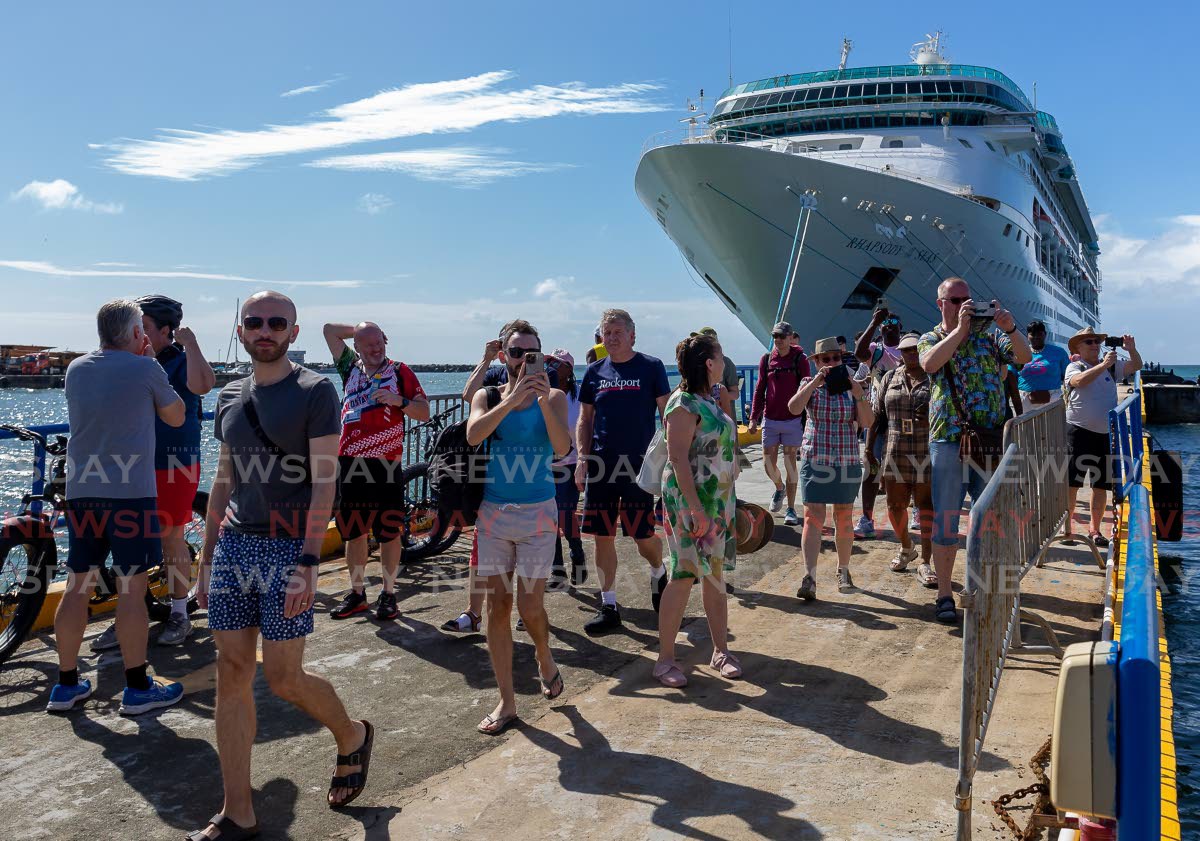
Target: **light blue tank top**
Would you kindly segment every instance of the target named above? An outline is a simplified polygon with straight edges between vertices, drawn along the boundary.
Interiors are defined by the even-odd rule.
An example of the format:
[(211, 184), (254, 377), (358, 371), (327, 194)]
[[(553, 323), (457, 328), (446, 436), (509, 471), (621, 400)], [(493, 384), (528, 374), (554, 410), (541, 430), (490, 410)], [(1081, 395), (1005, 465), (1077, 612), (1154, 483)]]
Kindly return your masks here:
[(541, 409), (535, 402), (526, 409), (512, 411), (502, 420), (491, 440), (484, 499), (495, 504), (534, 504), (544, 502), (556, 497), (551, 465), (554, 455)]

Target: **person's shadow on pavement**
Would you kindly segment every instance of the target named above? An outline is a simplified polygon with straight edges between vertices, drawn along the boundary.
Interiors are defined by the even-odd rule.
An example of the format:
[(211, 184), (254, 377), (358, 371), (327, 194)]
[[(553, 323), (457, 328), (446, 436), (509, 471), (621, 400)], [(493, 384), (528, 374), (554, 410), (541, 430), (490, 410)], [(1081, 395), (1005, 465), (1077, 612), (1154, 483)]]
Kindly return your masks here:
[[(687, 823), (692, 819), (730, 815), (743, 821), (749, 829), (759, 836), (776, 839), (819, 839), (824, 836), (807, 821), (783, 814), (796, 806), (794, 802), (776, 794), (712, 778), (678, 761), (646, 754), (613, 750), (607, 739), (585, 719), (573, 704), (554, 708), (572, 723), (578, 747), (546, 731), (527, 726), (521, 729), (522, 735), (539, 747), (558, 756), (559, 782), (564, 789), (577, 793), (618, 798), (644, 804), (655, 803), (651, 819), (654, 825), (685, 837), (719, 841), (724, 840)], [(681, 739), (687, 739), (686, 729), (679, 734)]]

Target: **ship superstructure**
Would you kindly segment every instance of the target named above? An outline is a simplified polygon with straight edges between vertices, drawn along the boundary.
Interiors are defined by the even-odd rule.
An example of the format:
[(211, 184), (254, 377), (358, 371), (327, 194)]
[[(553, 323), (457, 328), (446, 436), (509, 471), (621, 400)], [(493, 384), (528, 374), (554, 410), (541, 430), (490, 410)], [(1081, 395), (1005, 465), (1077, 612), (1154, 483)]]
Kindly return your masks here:
[(845, 68), (850, 43), (845, 41), (840, 69), (772, 77), (731, 87), (717, 99), (710, 115), (693, 114), (682, 133), (655, 136), (644, 149), (635, 180), (638, 195), (701, 278), (754, 334), (766, 341), (772, 324), (781, 317), (794, 324), (806, 345), (824, 335), (851, 334), (864, 326), (881, 298), (912, 328), (923, 330), (939, 319), (934, 303), (936, 285), (948, 275), (966, 278), (976, 299), (998, 298), (1024, 324), (1036, 318), (1046, 322), (1051, 341), (1062, 342), (1082, 326), (1099, 324), (1098, 237), (1055, 118), (1037, 108), (1011, 78), (992, 68), (952, 63), (943, 57), (940, 32), (913, 47), (911, 64)]

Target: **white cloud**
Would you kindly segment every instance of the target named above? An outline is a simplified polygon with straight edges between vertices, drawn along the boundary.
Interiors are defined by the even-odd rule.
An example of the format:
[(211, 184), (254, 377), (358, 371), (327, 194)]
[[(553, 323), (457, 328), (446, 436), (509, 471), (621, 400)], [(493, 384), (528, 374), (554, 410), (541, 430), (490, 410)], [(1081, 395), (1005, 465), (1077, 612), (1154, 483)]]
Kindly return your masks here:
[(574, 276), (558, 276), (545, 279), (534, 285), (533, 294), (535, 298), (560, 298), (566, 296), (569, 288), (574, 285), (575, 280)]
[(34, 180), (10, 195), (13, 200), (27, 199), (41, 206), (42, 210), (54, 210), (69, 209), (104, 214), (118, 214), (123, 212), (123, 205), (117, 203), (95, 202), (85, 198), (79, 191), (77, 186), (63, 179), (46, 182)]
[(284, 92), (279, 95), (285, 98), (316, 92), (327, 88), (345, 78), (341, 76), (337, 76), (315, 84), (298, 87)]
[(93, 265), (100, 268), (106, 267), (135, 268), (138, 264), (129, 262), (115, 261), (102, 261), (93, 263)]
[(426, 181), (449, 182), (461, 187), (477, 187), (501, 179), (568, 168), (572, 165), (549, 163), (542, 164), (502, 159), (496, 156), (507, 153), (502, 149), (487, 150), (468, 147), (451, 147), (442, 149), (426, 149), (332, 157), (310, 162), (307, 166), (354, 171), (382, 171), (401, 172)]
[(304, 281), (281, 279), (265, 279), (231, 274), (184, 271), (154, 271), (150, 270), (128, 271), (101, 269), (67, 269), (44, 261), (0, 260), (0, 267), (28, 273), (62, 277), (97, 277), (176, 279), (227, 281), (253, 284), (265, 287), (281, 286), (340, 288), (358, 288), (367, 284), (364, 280), (349, 280)]
[(1153, 237), (1146, 239), (1123, 235), (1111, 216), (1106, 214), (1095, 217), (1103, 252), (1100, 263), (1106, 289), (1121, 291), (1137, 289), (1150, 284), (1182, 285), (1194, 292), (1200, 287), (1200, 215), (1181, 215), (1171, 218), (1162, 232)]
[(376, 215), (391, 207), (394, 203), (388, 196), (378, 193), (365, 193), (357, 202), (358, 209), (370, 215)]
[(91, 144), (110, 153), (105, 164), (123, 173), (183, 180), (226, 174), (252, 167), (273, 156), (318, 152), (354, 144), (445, 132), (465, 132), (489, 123), (525, 121), (568, 114), (583, 115), (653, 112), (665, 108), (647, 97), (660, 86), (642, 83), (627, 83), (594, 88), (577, 82), (512, 89), (498, 87), (514, 77), (510, 71), (494, 71), (462, 79), (407, 85), (322, 111), (319, 119), (293, 125), (270, 125), (254, 130), (223, 130), (207, 131), (168, 129), (153, 139), (127, 139), (108, 144)]

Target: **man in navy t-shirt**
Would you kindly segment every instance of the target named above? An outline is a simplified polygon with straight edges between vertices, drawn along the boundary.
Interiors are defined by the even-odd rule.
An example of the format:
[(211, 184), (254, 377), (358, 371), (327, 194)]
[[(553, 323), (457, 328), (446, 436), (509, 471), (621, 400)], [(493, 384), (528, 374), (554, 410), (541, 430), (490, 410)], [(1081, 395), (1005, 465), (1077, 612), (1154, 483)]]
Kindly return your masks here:
[(619, 629), (621, 621), (615, 593), (617, 558), (615, 543), (618, 522), (627, 537), (634, 537), (640, 554), (650, 563), (652, 604), (657, 612), (666, 581), (661, 541), (655, 532), (653, 497), (637, 486), (636, 477), (671, 390), (662, 361), (633, 350), (636, 325), (625, 310), (606, 310), (600, 320), (603, 342), (608, 356), (590, 365), (581, 382), (579, 397), (581, 408), (576, 438), (580, 456), (576, 470), (576, 483), (585, 493), (583, 532), (595, 536), (596, 562), (601, 588), (601, 603), (597, 615), (583, 626), (589, 637)]

